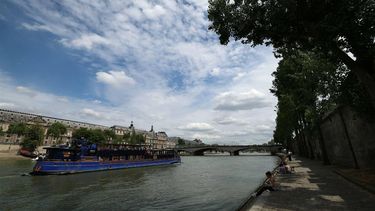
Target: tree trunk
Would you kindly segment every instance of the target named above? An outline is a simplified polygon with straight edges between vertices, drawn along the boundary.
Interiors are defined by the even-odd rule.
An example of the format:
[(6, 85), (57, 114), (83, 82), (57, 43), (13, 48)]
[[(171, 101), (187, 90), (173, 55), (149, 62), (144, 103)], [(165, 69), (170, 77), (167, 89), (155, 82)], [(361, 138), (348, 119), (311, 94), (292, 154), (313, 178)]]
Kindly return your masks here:
[(322, 152), (323, 161), (324, 165), (330, 165), (330, 163), (327, 152), (325, 144), (325, 142), (323, 134), (321, 130), (321, 125), (322, 121), (320, 120), (318, 124), (319, 141), (319, 142)]
[(304, 136), (302, 129), (298, 128), (297, 127), (298, 135), (299, 143), (300, 143), (302, 150), (303, 153), (302, 154), (303, 156), (309, 158), (309, 148), (305, 139)]
[(299, 150), (299, 153), (300, 155), (305, 157), (306, 156), (305, 151), (304, 144), (300, 136), (299, 130), (296, 127), (295, 130), (296, 135), (295, 139), (296, 137), (297, 146)]
[(309, 157), (310, 159), (314, 159), (315, 158), (314, 154), (314, 150), (311, 143), (311, 135), (309, 136), (306, 135), (306, 131), (310, 129), (309, 128), (306, 121), (304, 113), (301, 117), (302, 122), (303, 126), (302, 125), (303, 130), (302, 128), (303, 133), (303, 137), (305, 140), (308, 146), (309, 150)]

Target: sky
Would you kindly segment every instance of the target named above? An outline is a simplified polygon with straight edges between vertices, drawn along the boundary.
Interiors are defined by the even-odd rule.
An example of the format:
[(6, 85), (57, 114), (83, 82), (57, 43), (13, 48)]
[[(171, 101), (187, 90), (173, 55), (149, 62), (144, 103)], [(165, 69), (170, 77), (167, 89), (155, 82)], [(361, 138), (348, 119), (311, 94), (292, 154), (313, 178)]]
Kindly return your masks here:
[(155, 130), (164, 131), (170, 136), (177, 136), (188, 139), (198, 138), (209, 144), (255, 144), (266, 143), (271, 139), (275, 124), (275, 108), (277, 100), (269, 91), (272, 85), (272, 72), (276, 70), (278, 60), (274, 58), (271, 47), (261, 46), (253, 47), (232, 41), (227, 45), (220, 45), (217, 34), (208, 30), (209, 22), (207, 15), (208, 2), (201, 0), (191, 0), (177, 1), (172, 0), (156, 1), (136, 0), (132, 1), (70, 0), (55, 1), (37, 0), (2, 0), (0, 6), (0, 108), (8, 109), (99, 124), (108, 126), (119, 125), (128, 126), (132, 120), (136, 128), (149, 130), (152, 124)]

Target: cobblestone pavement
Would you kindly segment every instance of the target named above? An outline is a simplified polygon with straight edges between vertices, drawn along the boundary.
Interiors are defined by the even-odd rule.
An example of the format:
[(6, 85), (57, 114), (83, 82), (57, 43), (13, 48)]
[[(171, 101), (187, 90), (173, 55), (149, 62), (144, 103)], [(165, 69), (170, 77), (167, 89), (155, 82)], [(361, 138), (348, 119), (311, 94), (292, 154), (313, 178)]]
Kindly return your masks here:
[(249, 210), (255, 211), (260, 210), (371, 210), (375, 210), (375, 194), (369, 192), (346, 180), (334, 172), (334, 167), (322, 165), (320, 161), (314, 161), (298, 158), (288, 164), (295, 167), (295, 174), (277, 175), (277, 182), (280, 183), (280, 189), (273, 192), (266, 192), (257, 198)]

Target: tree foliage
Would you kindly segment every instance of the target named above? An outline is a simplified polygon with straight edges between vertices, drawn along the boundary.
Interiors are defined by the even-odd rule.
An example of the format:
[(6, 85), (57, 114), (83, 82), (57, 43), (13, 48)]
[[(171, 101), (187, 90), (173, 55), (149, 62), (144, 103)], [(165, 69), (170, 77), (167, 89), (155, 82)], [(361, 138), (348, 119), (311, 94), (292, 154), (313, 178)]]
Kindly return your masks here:
[(42, 126), (38, 125), (33, 125), (29, 126), (26, 126), (26, 131), (25, 136), (23, 140), (20, 144), (21, 146), (30, 150), (30, 151), (34, 151), (37, 147), (41, 145), (44, 138), (44, 129)]
[(324, 59), (322, 56), (312, 52), (291, 51), (280, 60), (277, 70), (273, 74), (274, 78), (272, 92), (278, 99), (276, 126), (274, 133), (274, 138), (275, 142), (291, 147), (293, 141), (297, 141), (300, 153), (309, 157), (311, 157), (318, 153), (313, 152), (312, 140), (316, 138), (323, 142), (323, 139), (319, 135), (320, 128), (319, 127), (321, 120), (325, 114), (340, 105), (349, 105), (357, 111), (361, 115), (368, 116), (375, 113), (368, 99), (367, 93), (358, 83), (358, 81), (348, 69), (343, 65), (332, 63), (328, 58)]
[(22, 136), (26, 134), (28, 128), (26, 124), (21, 122), (22, 123), (18, 123), (10, 124), (8, 129), (7, 132), (7, 133), (12, 134), (19, 135), (17, 136)]
[(111, 130), (90, 129), (84, 128), (79, 128), (73, 132), (72, 137), (78, 139), (83, 138), (88, 140), (89, 142), (98, 144), (103, 143), (110, 143), (108, 142), (115, 143), (120, 143), (122, 142), (122, 138), (118, 136), (116, 136), (115, 132)]
[(49, 126), (47, 133), (47, 136), (50, 136), (61, 140), (61, 137), (62, 135), (67, 133), (67, 128), (64, 124), (57, 122)]
[[(313, 51), (323, 55), (334, 64), (343, 63), (354, 73), (365, 87), (371, 100), (373, 108), (375, 105), (375, 44), (374, 40), (375, 28), (375, 2), (371, 0), (348, 0), (344, 1), (336, 0), (316, 0), (312, 1), (300, 0), (236, 0), (232, 1), (226, 0), (209, 0), (208, 18), (213, 23), (208, 27), (219, 35), (221, 44), (227, 44), (231, 38), (253, 46), (264, 44), (273, 46), (279, 56), (284, 56), (291, 50)], [(349, 52), (353, 54), (355, 59), (349, 56)]]
[(185, 145), (185, 141), (181, 138), (178, 138), (178, 140), (177, 144), (181, 146)]
[(112, 130), (107, 129), (103, 131), (104, 135), (106, 140), (114, 140), (116, 139), (116, 135), (114, 131)]
[(81, 138), (87, 139), (90, 143), (94, 143), (98, 144), (102, 143), (106, 143), (107, 141), (106, 137), (103, 130), (98, 129), (94, 129), (80, 128), (76, 130), (75, 130), (72, 135), (72, 138), (80, 139)]
[(125, 136), (125, 133), (124, 135), (125, 141), (130, 144), (138, 145), (139, 144), (143, 144), (145, 143), (145, 139), (144, 135), (135, 133), (136, 132), (132, 133), (134, 132), (130, 133)]

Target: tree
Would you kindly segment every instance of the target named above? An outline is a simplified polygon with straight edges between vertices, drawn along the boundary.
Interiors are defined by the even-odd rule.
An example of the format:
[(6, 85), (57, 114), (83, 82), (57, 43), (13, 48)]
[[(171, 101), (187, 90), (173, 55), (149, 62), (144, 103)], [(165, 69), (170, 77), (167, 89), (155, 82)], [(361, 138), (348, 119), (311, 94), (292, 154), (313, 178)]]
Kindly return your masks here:
[(97, 144), (106, 142), (106, 136), (105, 136), (103, 131), (99, 129), (95, 129), (79, 128), (73, 132), (72, 137), (78, 139), (82, 138), (86, 139), (91, 143), (95, 143)]
[(128, 132), (126, 133), (124, 133), (123, 138), (125, 141), (129, 143), (130, 141), (131, 134)]
[(10, 124), (8, 129), (7, 132), (7, 133), (11, 134), (15, 134), (19, 136), (25, 135), (27, 133), (27, 129), (28, 129), (26, 124), (24, 123), (17, 123), (13, 124)]
[(129, 138), (128, 141), (129, 139), (128, 143), (131, 144), (137, 145), (140, 144), (144, 144), (145, 142), (145, 137), (141, 134), (131, 133)]
[(292, 146), (292, 142), (296, 141), (300, 154), (313, 158), (315, 154), (320, 155), (313, 146), (312, 141), (318, 137), (321, 143), (323, 159), (326, 160), (326, 155), (322, 137), (315, 131), (320, 131), (320, 121), (324, 113), (336, 106), (339, 98), (342, 94), (340, 91), (343, 83), (347, 78), (348, 72), (345, 66), (337, 66), (326, 59), (322, 59), (319, 55), (309, 52), (294, 51), (287, 54), (279, 63), (277, 70), (273, 73), (274, 79), (271, 91), (278, 99), (278, 106), (276, 122), (276, 128), (274, 132), (274, 140), (279, 143), (283, 144), (289, 148)]
[(47, 136), (52, 136), (54, 138), (59, 139), (59, 142), (61, 142), (61, 136), (67, 132), (67, 128), (64, 124), (57, 122), (55, 123), (54, 123), (50, 126), (49, 127), (47, 132)]
[(88, 129), (86, 128), (81, 128), (83, 127), (79, 128), (73, 131), (72, 136), (72, 138), (78, 139), (83, 138), (89, 139), (88, 138), (90, 135), (90, 133)]
[(98, 144), (102, 143), (106, 143), (107, 141), (106, 137), (103, 131), (99, 129), (92, 129), (94, 130), (89, 130), (89, 137), (87, 138), (90, 142)]
[(44, 138), (44, 128), (39, 125), (33, 125), (29, 127), (28, 127), (26, 132), (25, 137), (21, 143), (20, 144), (21, 146), (30, 150), (30, 151), (34, 151), (37, 147), (41, 145)]
[(0, 136), (3, 136), (4, 134), (3, 128), (1, 126), (0, 128)]
[(118, 144), (122, 144), (124, 141), (123, 136), (119, 135), (115, 135), (115, 138), (113, 139), (113, 143)]
[[(372, 106), (375, 108), (375, 46), (374, 38), (375, 30), (375, 4), (373, 0), (348, 0), (344, 1), (336, 0), (316, 0), (312, 1), (298, 0), (237, 0), (233, 1), (225, 0), (209, 0), (208, 17), (212, 22), (209, 28), (217, 33), (220, 37), (220, 43), (226, 44), (233, 38), (245, 44), (250, 44), (253, 46), (264, 44), (273, 46), (276, 50), (276, 55), (283, 56), (289, 50), (297, 49), (305, 51), (313, 51), (318, 52), (330, 58), (331, 62), (336, 64), (341, 62), (347, 66), (357, 77), (366, 89), (370, 97)], [(356, 58), (354, 60), (350, 55), (350, 53)], [(280, 50), (285, 51), (280, 55)]]
[(183, 139), (179, 138), (178, 139), (178, 145), (182, 146), (185, 145), (185, 141)]
[(115, 140), (117, 138), (115, 132), (112, 130), (107, 129), (103, 131), (105, 138), (107, 141), (111, 140)]

